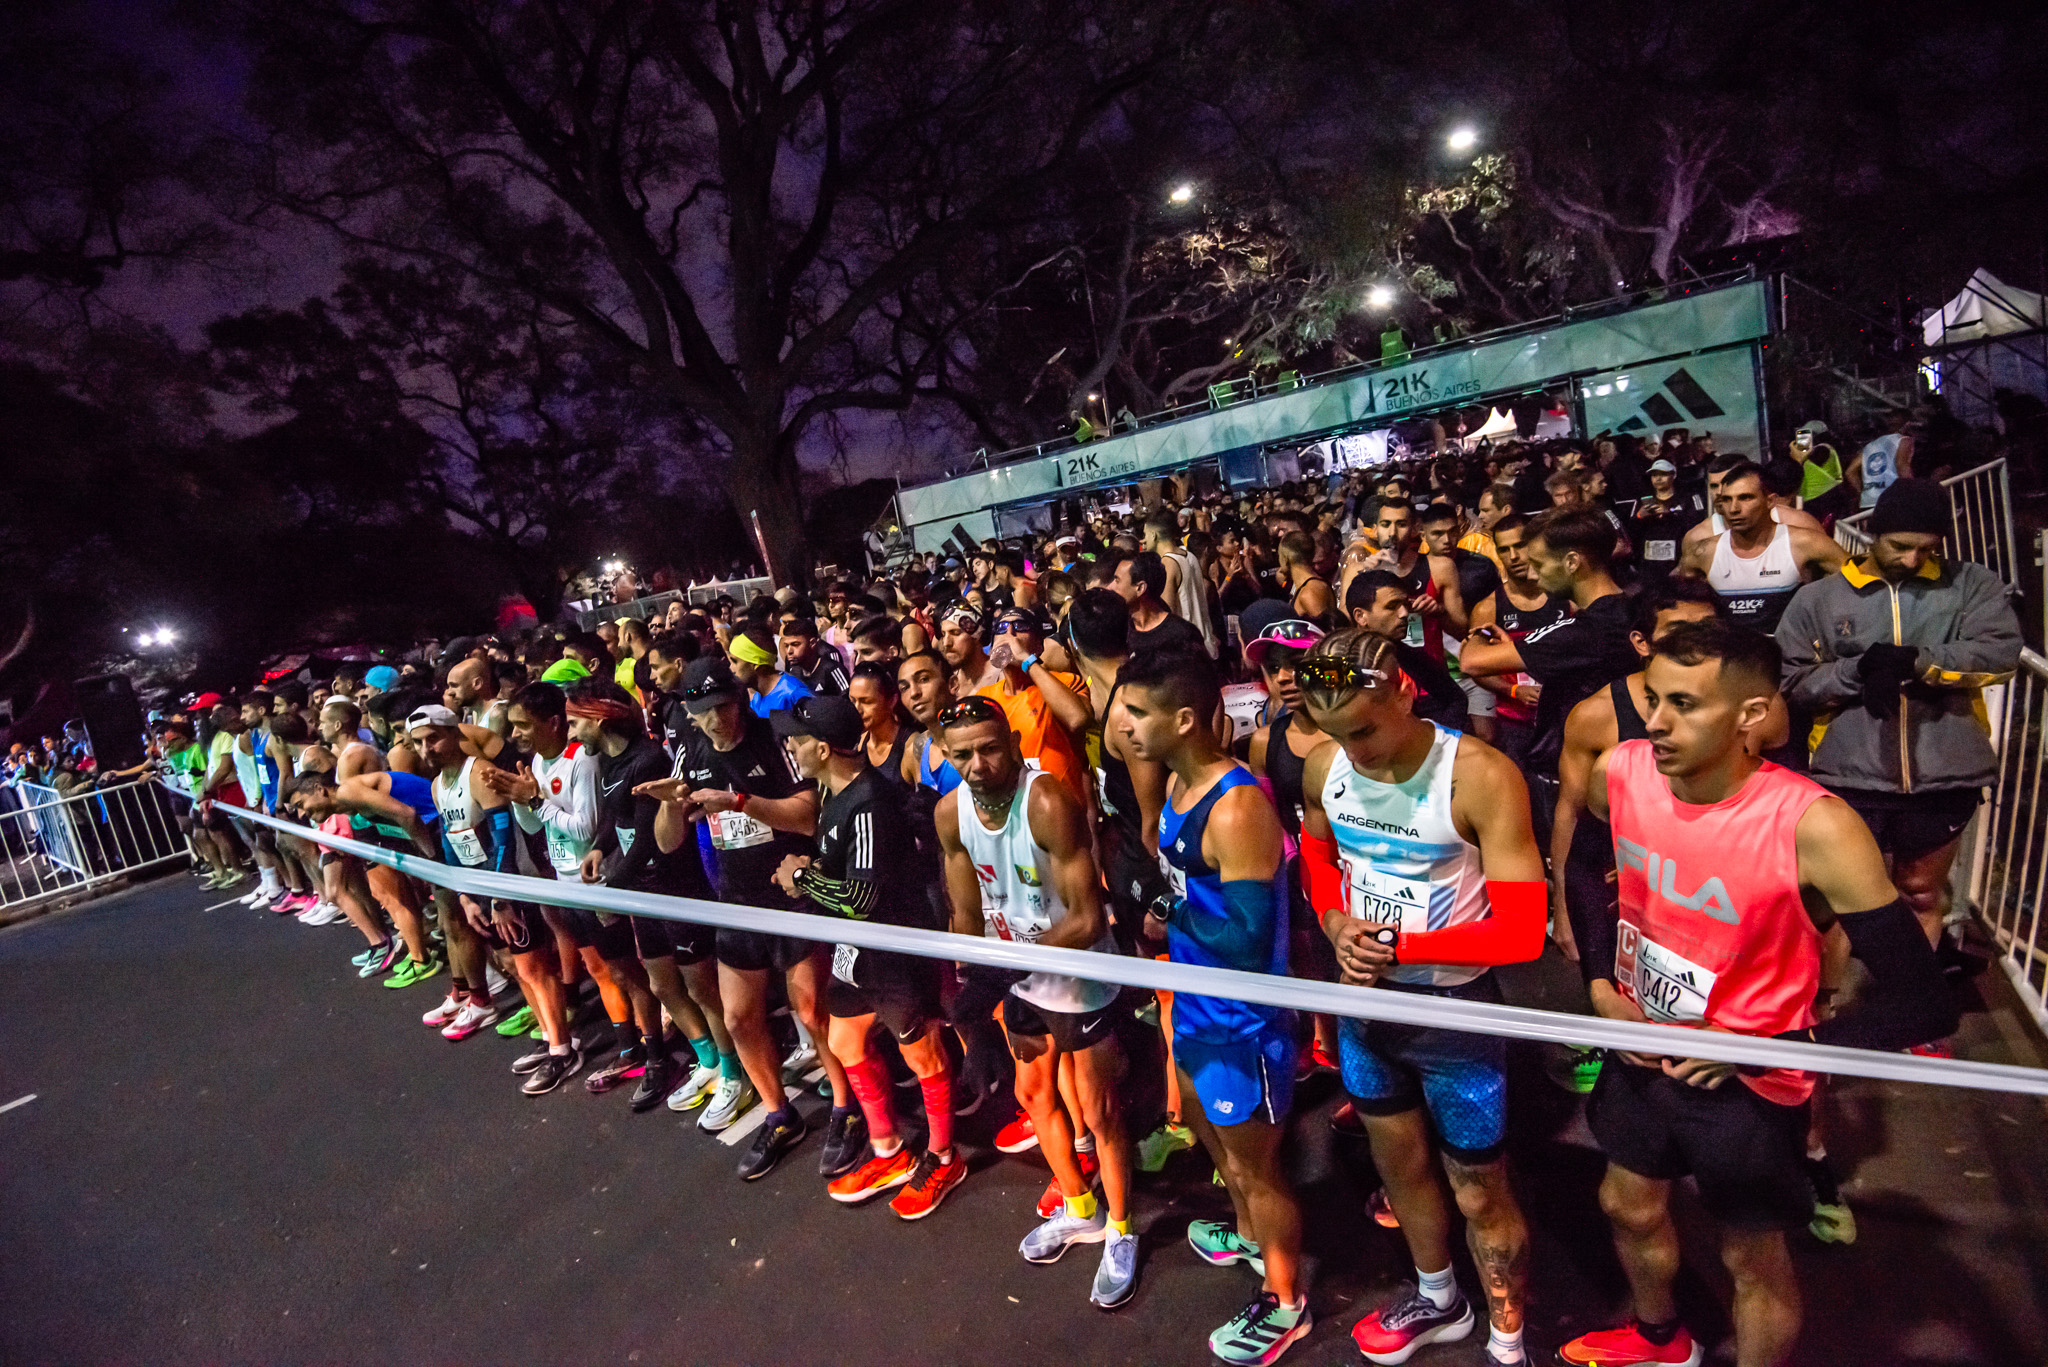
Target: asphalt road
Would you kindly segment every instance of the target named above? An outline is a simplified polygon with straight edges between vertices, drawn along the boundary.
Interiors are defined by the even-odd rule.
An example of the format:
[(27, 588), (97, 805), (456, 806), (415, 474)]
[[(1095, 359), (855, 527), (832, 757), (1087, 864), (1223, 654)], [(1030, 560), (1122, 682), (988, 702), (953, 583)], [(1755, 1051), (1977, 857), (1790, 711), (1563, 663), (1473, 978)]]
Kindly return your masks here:
[[(0, 1113), (0, 1363), (151, 1363), (1204, 1363), (1206, 1334), (1253, 1294), (1251, 1273), (1201, 1266), (1183, 1241), (1185, 1222), (1228, 1210), (1198, 1152), (1140, 1188), (1145, 1283), (1133, 1302), (1112, 1316), (1087, 1306), (1094, 1249), (1036, 1268), (1014, 1253), (1046, 1175), (1040, 1159), (997, 1155), (986, 1142), (1001, 1114), (962, 1122), (977, 1171), (932, 1219), (906, 1225), (881, 1206), (847, 1210), (823, 1194), (813, 1139), (758, 1185), (736, 1180), (736, 1153), (665, 1110), (632, 1116), (622, 1093), (592, 1099), (578, 1082), (542, 1099), (523, 1098), (505, 1067), (519, 1046), (488, 1034), (450, 1045), (416, 1023), (446, 980), (395, 993), (353, 977), (354, 933), (221, 907), (182, 875), (0, 934), (0, 1103), (36, 1098)], [(2018, 1364), (2048, 1358), (2048, 1112), (2021, 1098), (1854, 1082), (1837, 1091), (1833, 1148), (1848, 1167), (1862, 1239), (1851, 1249), (1796, 1242), (1809, 1311), (1798, 1363)], [(1592, 1193), (1602, 1166), (1575, 1111), (1519, 1056), (1514, 1097), (1516, 1182), (1535, 1228), (1531, 1341), (1541, 1352), (1616, 1313), (1622, 1282)], [(1316, 1331), (1286, 1362), (1356, 1363), (1348, 1327), (1412, 1274), (1398, 1239), (1362, 1215), (1373, 1179), (1364, 1155), (1326, 1130), (1334, 1079), (1306, 1086), (1291, 1156), (1306, 1212)], [(1682, 1301), (1695, 1332), (1726, 1339), (1711, 1234), (1688, 1213)], [(2000, 983), (1963, 1037), (1973, 1056), (2039, 1063)], [(1519, 971), (1510, 998), (1537, 1004), (1570, 976), (1556, 964)], [(1484, 1334), (1416, 1357), (1426, 1367), (1476, 1365)]]

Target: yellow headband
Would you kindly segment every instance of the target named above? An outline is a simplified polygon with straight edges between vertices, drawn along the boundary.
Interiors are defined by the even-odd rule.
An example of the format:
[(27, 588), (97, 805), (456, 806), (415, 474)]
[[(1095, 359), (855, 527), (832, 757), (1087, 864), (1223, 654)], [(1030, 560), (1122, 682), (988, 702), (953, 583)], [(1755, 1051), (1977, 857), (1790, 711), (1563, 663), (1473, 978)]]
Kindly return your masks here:
[(776, 658), (771, 652), (755, 643), (745, 633), (737, 633), (732, 638), (728, 648), (731, 655), (738, 660), (759, 667), (773, 664)]

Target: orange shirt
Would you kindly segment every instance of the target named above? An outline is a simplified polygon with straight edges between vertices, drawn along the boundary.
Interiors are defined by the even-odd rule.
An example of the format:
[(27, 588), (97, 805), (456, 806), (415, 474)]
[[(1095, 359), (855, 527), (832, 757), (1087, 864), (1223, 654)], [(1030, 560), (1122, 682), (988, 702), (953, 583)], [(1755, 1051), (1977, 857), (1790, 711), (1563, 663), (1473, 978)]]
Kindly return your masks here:
[[(1084, 804), (1088, 799), (1088, 777), (1067, 732), (1054, 715), (1040, 690), (1029, 682), (1020, 690), (1012, 690), (1007, 677), (977, 691), (978, 696), (986, 696), (1003, 708), (1018, 736), (1022, 755), (1062, 781)], [(1086, 683), (1080, 676), (1055, 673), (1055, 677), (1082, 698), (1086, 698)]]

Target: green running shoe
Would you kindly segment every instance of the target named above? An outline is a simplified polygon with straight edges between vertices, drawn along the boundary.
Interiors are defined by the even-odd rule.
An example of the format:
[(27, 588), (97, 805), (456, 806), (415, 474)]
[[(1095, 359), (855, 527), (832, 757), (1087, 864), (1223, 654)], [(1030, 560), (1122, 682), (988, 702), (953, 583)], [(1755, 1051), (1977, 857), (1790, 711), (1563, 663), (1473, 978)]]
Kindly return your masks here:
[(1209, 1342), (1211, 1352), (1224, 1363), (1261, 1367), (1277, 1360), (1292, 1343), (1307, 1335), (1312, 1325), (1305, 1296), (1293, 1307), (1285, 1306), (1271, 1291), (1261, 1291), (1257, 1297), (1234, 1317), (1211, 1334)]
[(1185, 1126), (1168, 1121), (1140, 1141), (1137, 1146), (1140, 1170), (1147, 1173), (1156, 1173), (1162, 1170), (1168, 1160), (1174, 1153), (1194, 1147), (1196, 1142), (1193, 1132)]
[(1563, 1046), (1551, 1051), (1545, 1062), (1545, 1072), (1550, 1081), (1562, 1090), (1579, 1095), (1589, 1095), (1597, 1082), (1602, 1069), (1604, 1056), (1601, 1051), (1570, 1046)]
[(530, 1006), (522, 1005), (518, 1010), (494, 1027), (497, 1034), (502, 1037), (515, 1038), (523, 1035), (535, 1028), (536, 1020)]
[(388, 988), (404, 988), (433, 977), (441, 971), (444, 965), (440, 957), (431, 957), (425, 961), (407, 960), (391, 973), (385, 980), (383, 985)]
[(1242, 1262), (1249, 1265), (1263, 1277), (1265, 1269), (1261, 1250), (1258, 1244), (1243, 1237), (1232, 1227), (1221, 1222), (1197, 1220), (1189, 1223), (1187, 1237), (1191, 1246), (1203, 1260), (1213, 1266), (1226, 1267)]

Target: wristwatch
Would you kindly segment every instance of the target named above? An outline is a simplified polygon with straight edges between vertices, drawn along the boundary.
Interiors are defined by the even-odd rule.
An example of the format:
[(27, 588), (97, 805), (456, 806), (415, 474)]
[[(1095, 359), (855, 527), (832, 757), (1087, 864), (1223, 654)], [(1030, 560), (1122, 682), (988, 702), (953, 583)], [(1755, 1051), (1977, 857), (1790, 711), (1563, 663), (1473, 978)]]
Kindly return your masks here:
[(1019, 661), (1019, 667), (1022, 672), (1028, 675), (1034, 666), (1038, 665), (1040, 658), (1037, 654), (1032, 654)]
[(734, 795), (733, 812), (738, 813), (743, 813), (750, 796), (747, 792), (735, 790)]

